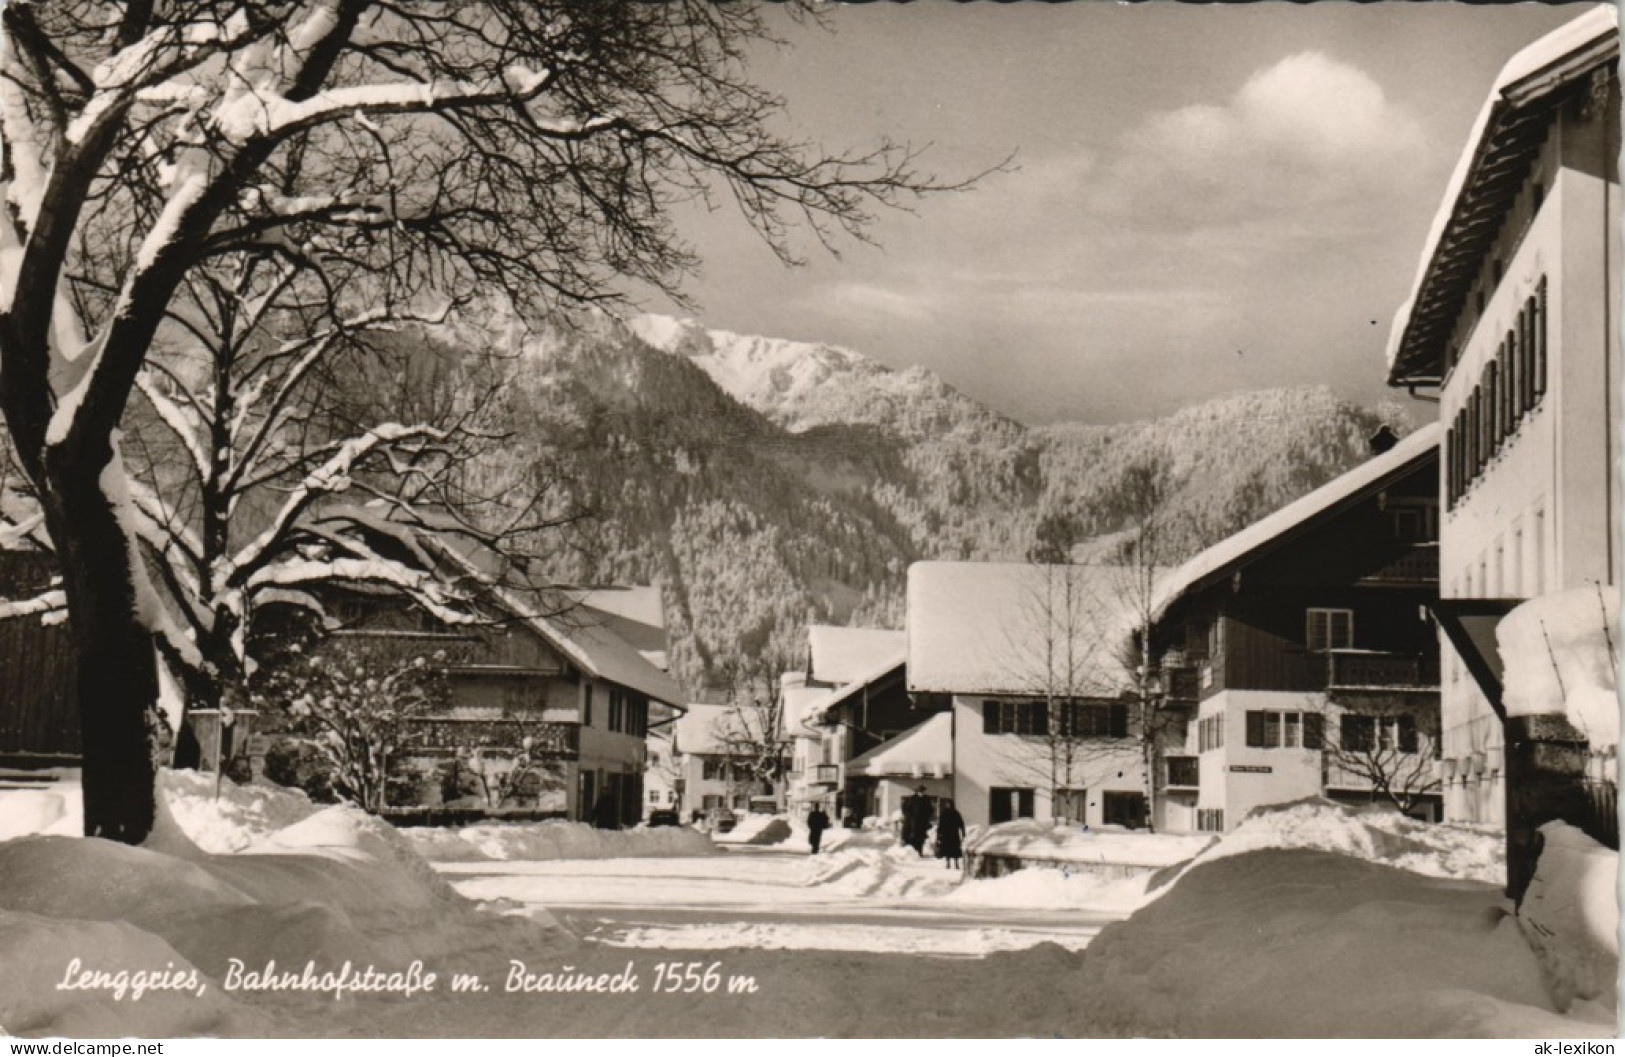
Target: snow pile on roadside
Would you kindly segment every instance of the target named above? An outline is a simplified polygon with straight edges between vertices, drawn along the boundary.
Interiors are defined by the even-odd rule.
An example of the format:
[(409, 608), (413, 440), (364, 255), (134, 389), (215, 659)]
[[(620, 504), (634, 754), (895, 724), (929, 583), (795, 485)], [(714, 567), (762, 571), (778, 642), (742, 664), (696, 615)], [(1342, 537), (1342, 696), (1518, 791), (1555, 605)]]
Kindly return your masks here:
[(1509, 715), (1562, 714), (1587, 735), (1593, 747), (1618, 744), (1620, 708), (1614, 659), (1619, 639), (1620, 592), (1617, 586), (1592, 585), (1531, 599), (1515, 608), (1497, 625), (1497, 643), (1505, 668), (1505, 705)]
[(1421, 823), (1391, 811), (1355, 809), (1316, 797), (1291, 803), (1255, 809), (1236, 829), (1198, 856), (1191, 867), (1222, 858), (1268, 849), (1310, 849), (1335, 852), (1429, 876), (1503, 884), (1505, 879), (1505, 839), (1502, 831), (1484, 826)]
[[(517, 941), (541, 951), (566, 948), (573, 942), (539, 913), (526, 920), (483, 913), (436, 875), (392, 827), (347, 805), (313, 808), (291, 825), (273, 829), (277, 817), (298, 813), (295, 803), (269, 794), (251, 811), (223, 788), (222, 802), (239, 807), (203, 810), (189, 779), (166, 776), (154, 836), (142, 847), (67, 835), (33, 835), (0, 842), (0, 1023), (13, 1033), (68, 1035), (283, 1034), (301, 1022), (305, 1031), (322, 1031), (323, 1020), (336, 1008), (331, 994), (227, 994), (220, 985), (235, 958), (253, 972), (274, 961), (280, 970), (338, 972), (345, 964), (397, 973), (419, 959), (447, 972)], [(120, 989), (57, 989), (75, 958), (87, 972), (160, 974), (185, 990), (155, 988), (136, 1002)], [(231, 854), (210, 854), (193, 840), (244, 848)], [(191, 829), (170, 814), (171, 800), (179, 806)]]
[(786, 839), (792, 834), (786, 819), (778, 815), (757, 813), (741, 816), (734, 827), (727, 832), (713, 832), (710, 839), (720, 844), (776, 844)]
[[(948, 929), (891, 925), (880, 928), (867, 924), (816, 922), (740, 922), (697, 925), (631, 927), (603, 937), (600, 942), (613, 947), (689, 950), (728, 950), (736, 953), (742, 949), (858, 952), (870, 955), (881, 949), (890, 954), (905, 954), (944, 957), (984, 957), (995, 952), (1027, 950), (1038, 942), (1032, 934), (1016, 929), (981, 926)], [(1041, 941), (1077, 951), (1088, 945), (1088, 935), (1046, 937)]]
[(1540, 965), (1521, 935), (1499, 890), (1489, 884), (1431, 877), (1324, 851), (1275, 849), (1204, 858), (1161, 898), (1101, 932), (1084, 954), (1090, 985), (1075, 994), (1085, 1016), (1104, 1030), (1192, 1037), (1604, 1037), (1614, 1033), (1613, 1012), (1593, 1003), (1560, 1016), (1542, 984)]
[[(935, 860), (921, 860), (913, 850), (902, 846), (885, 848), (865, 847), (845, 848), (812, 861), (805, 885), (825, 887), (834, 892), (855, 897), (938, 897), (952, 890), (960, 877), (957, 873), (943, 870)], [(909, 864), (930, 865), (943, 875), (907, 869)]]
[(1534, 876), (1519, 908), (1519, 921), (1546, 974), (1547, 983), (1560, 1009), (1567, 1009), (1576, 1000), (1597, 1000), (1611, 1007), (1616, 1003), (1615, 989), (1619, 968), (1617, 880), (1619, 854), (1606, 848), (1575, 827), (1556, 820), (1540, 827), (1544, 843)]
[(1065, 821), (1024, 819), (991, 826), (984, 832), (969, 835), (965, 850), (973, 854), (1004, 856), (1047, 862), (1110, 864), (1116, 866), (1164, 867), (1189, 860), (1213, 843), (1213, 837), (1141, 833), (1124, 830), (1089, 830)]
[(1127, 913), (1144, 903), (1149, 873), (1127, 878), (1108, 879), (1064, 867), (1025, 869), (996, 878), (967, 880), (940, 900), (948, 904), (1014, 908), (1069, 909)]
[(704, 855), (718, 851), (707, 835), (687, 827), (640, 827), (629, 830), (603, 830), (580, 822), (548, 821), (533, 823), (483, 823), (461, 828), (412, 828), (396, 831), (422, 858), (437, 861), (500, 861), (670, 857)]

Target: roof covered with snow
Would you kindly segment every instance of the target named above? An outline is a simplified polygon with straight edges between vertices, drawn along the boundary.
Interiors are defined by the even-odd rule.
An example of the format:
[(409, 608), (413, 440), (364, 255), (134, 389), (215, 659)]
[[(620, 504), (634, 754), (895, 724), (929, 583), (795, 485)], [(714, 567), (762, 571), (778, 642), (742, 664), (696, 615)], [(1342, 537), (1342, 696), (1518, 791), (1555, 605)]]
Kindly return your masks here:
[(811, 659), (810, 678), (818, 682), (842, 686), (863, 678), (878, 667), (889, 667), (904, 662), (907, 650), (906, 632), (884, 629), (844, 627), (825, 625), (808, 625), (808, 637)]
[(855, 758), (845, 766), (847, 775), (874, 777), (946, 777), (952, 774), (952, 715), (948, 712), (942, 712)]
[(651, 585), (592, 587), (571, 594), (577, 598), (584, 613), (635, 648), (649, 663), (663, 671), (667, 669), (667, 638), (662, 595), (659, 587)]
[(907, 585), (908, 687), (910, 691), (967, 694), (1033, 695), (1059, 691), (1081, 696), (1115, 696), (1129, 686), (1121, 655), (1133, 626), (1131, 573), (1123, 567), (1104, 565), (1049, 566), (1019, 563), (921, 562), (910, 566)]
[(1434, 384), (1442, 378), (1445, 347), (1489, 247), (1521, 187), (1527, 161), (1538, 151), (1557, 101), (1586, 75), (1618, 60), (1618, 13), (1612, 5), (1600, 5), (1514, 55), (1496, 78), (1451, 177), (1430, 230), (1410, 296), (1397, 313), (1386, 350), (1390, 384)]
[[(516, 618), (589, 676), (639, 692), (659, 702), (679, 707), (685, 698), (678, 684), (613, 627), (619, 623), (623, 630), (638, 623), (586, 604), (569, 605), (581, 592), (541, 590), (523, 592), (491, 584), (486, 552), (461, 539), (435, 538), (440, 554), (471, 572), (485, 584), (484, 593), (494, 604)], [(602, 592), (587, 592), (601, 600)]]
[(882, 657), (869, 668), (858, 672), (855, 678), (837, 688), (825, 690), (822, 698), (813, 703), (805, 713), (804, 724), (821, 723), (834, 710), (848, 703), (861, 698), (866, 688), (872, 687), (883, 679), (903, 671), (906, 666), (906, 651), (901, 651), (895, 656)]
[(1420, 428), (1391, 448), (1193, 557), (1165, 580), (1157, 594), (1154, 611), (1159, 617), (1184, 595), (1232, 572), (1235, 568), (1411, 472), (1437, 451), (1442, 428), (1436, 421)]
[(810, 687), (803, 685), (786, 685), (782, 691), (783, 697), (782, 719), (786, 736), (808, 736), (813, 733), (807, 726), (813, 716), (820, 712), (825, 699), (835, 692), (825, 687)]

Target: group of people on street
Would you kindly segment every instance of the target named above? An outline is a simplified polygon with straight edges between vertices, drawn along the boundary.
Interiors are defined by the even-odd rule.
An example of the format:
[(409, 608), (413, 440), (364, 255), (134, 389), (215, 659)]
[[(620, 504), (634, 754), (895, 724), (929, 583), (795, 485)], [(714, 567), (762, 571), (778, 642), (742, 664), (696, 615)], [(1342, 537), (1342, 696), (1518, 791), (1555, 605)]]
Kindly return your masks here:
[[(935, 856), (944, 860), (945, 868), (962, 868), (963, 841), (966, 830), (965, 822), (951, 800), (943, 801), (940, 812), (935, 810), (931, 798), (926, 795), (924, 786), (920, 786), (902, 802), (901, 840), (921, 857), (925, 857), (925, 846), (935, 821), (936, 835), (934, 849)], [(819, 853), (824, 832), (831, 827), (830, 818), (821, 805), (814, 805), (807, 818), (810, 854)]]

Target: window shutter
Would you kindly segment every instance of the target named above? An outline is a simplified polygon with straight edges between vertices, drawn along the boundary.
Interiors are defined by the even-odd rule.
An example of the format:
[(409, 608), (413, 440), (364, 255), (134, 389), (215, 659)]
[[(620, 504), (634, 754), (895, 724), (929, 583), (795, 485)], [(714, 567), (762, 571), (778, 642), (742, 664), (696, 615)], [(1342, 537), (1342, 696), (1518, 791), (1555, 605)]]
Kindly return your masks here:
[(1417, 732), (1412, 716), (1398, 716), (1399, 748), (1402, 753), (1415, 754), (1418, 750), (1418, 741)]
[(1128, 705), (1119, 703), (1110, 706), (1109, 723), (1109, 732), (1111, 737), (1122, 738), (1128, 736)]
[(983, 703), (983, 733), (988, 734), (1000, 733), (999, 715), (999, 702), (985, 699)]
[(1547, 374), (1547, 296), (1546, 279), (1543, 275), (1537, 290), (1533, 330), (1534, 348), (1533, 396), (1536, 400), (1546, 392)]
[(1034, 790), (1030, 788), (1017, 789), (1017, 818), (1034, 818)]
[(1331, 615), (1331, 627), (1330, 636), (1332, 648), (1350, 648), (1353, 644), (1352, 627), (1353, 611), (1343, 610), (1334, 610)]
[(1246, 724), (1246, 743), (1248, 747), (1260, 748), (1265, 747), (1264, 735), (1265, 713), (1261, 711), (1249, 711), (1245, 714)]
[(1319, 713), (1305, 713), (1304, 718), (1304, 748), (1317, 750), (1323, 748), (1323, 726), (1324, 716)]
[(1031, 718), (1030, 729), (1033, 735), (1046, 736), (1049, 732), (1049, 722), (1048, 705), (1044, 702), (1035, 702), (1026, 707)]

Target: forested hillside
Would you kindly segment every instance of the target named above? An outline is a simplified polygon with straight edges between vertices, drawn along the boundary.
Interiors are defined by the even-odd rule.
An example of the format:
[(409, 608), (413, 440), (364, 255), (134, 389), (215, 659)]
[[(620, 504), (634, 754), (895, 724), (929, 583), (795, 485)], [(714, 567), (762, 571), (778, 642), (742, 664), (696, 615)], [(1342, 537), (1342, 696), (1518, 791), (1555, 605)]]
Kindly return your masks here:
[(1125, 473), (1150, 461), (1164, 468), (1184, 553), (1236, 530), (1360, 461), (1380, 417), (1320, 389), (1250, 392), (1217, 399), (1160, 420), (1112, 426), (1024, 427), (981, 406), (921, 368), (893, 372), (849, 350), (733, 335), (650, 316), (628, 326), (605, 316), (527, 340), (515, 373), (515, 455), (554, 466), (574, 500), (595, 513), (583, 546), (561, 555), (556, 575), (575, 580), (658, 582), (665, 589), (675, 674), (689, 687), (725, 680), (740, 670), (795, 661), (806, 621), (899, 625), (906, 566), (926, 558), (1022, 559), (1033, 546), (1041, 519), (1066, 526), (1080, 553), (1123, 526)]

